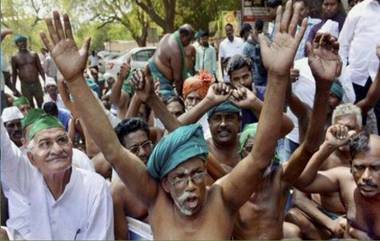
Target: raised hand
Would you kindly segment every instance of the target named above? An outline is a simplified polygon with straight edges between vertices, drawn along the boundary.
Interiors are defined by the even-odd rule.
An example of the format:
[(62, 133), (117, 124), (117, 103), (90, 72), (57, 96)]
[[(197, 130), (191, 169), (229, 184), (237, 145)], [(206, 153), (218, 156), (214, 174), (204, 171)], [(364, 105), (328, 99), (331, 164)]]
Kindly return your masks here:
[(40, 33), (41, 38), (43, 43), (50, 53), (53, 58), (55, 63), (60, 71), (64, 77), (66, 81), (70, 82), (74, 80), (83, 75), (84, 70), (86, 66), (88, 54), (90, 43), (90, 38), (86, 39), (81, 49), (78, 49), (73, 37), (70, 21), (68, 16), (66, 13), (63, 17), (63, 25), (62, 25), (60, 16), (58, 12), (54, 10), (53, 15), (53, 20), (49, 18), (45, 20), (50, 36), (50, 42), (45, 33)]
[(283, 75), (287, 75), (293, 63), (296, 52), (298, 48), (300, 42), (303, 36), (307, 26), (307, 20), (305, 19), (303, 20), (302, 25), (300, 31), (296, 33), (300, 9), (298, 6), (294, 9), (294, 13), (292, 15), (292, 0), (287, 1), (284, 13), (282, 13), (282, 8), (281, 6), (277, 9), (276, 22), (277, 29), (276, 29), (274, 41), (270, 44), (268, 39), (262, 34), (259, 35), (259, 40), (261, 48), (261, 53), (264, 65), (268, 71), (276, 74)]
[(233, 103), (243, 109), (251, 109), (255, 104), (255, 102), (257, 98), (255, 94), (251, 91), (244, 87), (239, 87), (238, 89), (232, 90), (232, 93), (230, 98)]
[(119, 78), (124, 80), (127, 76), (129, 72), (131, 69), (130, 65), (127, 63), (123, 63), (121, 66), (119, 73)]
[(338, 53), (339, 49), (339, 44), (336, 38), (327, 33), (318, 33), (314, 39), (312, 44), (308, 43), (307, 45), (309, 65), (314, 76), (317, 82), (327, 83), (331, 84), (340, 74), (342, 66), (342, 63)]
[(224, 83), (215, 83), (209, 87), (206, 97), (213, 105), (217, 105), (227, 100), (231, 94), (231, 88), (227, 85)]
[(140, 70), (138, 70), (133, 73), (131, 81), (135, 88), (136, 93), (140, 100), (144, 102), (147, 102), (149, 98), (155, 95), (154, 89), (153, 86), (153, 82), (152, 78)]
[(349, 132), (347, 127), (343, 125), (337, 124), (329, 127), (326, 133), (325, 143), (329, 144), (331, 146), (336, 148), (347, 144), (349, 142), (350, 138)]
[(290, 71), (290, 79), (292, 83), (297, 81), (299, 79), (300, 73), (298, 69), (291, 68)]

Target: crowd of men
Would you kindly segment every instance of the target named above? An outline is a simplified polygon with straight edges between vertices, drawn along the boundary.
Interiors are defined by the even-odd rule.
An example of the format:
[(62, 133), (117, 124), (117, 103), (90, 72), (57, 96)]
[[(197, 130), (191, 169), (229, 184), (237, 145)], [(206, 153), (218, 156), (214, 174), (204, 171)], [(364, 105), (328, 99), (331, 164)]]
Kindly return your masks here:
[[(2, 79), (14, 96), (2, 93), (1, 136), (1, 239), (57, 240), (129, 240), (127, 217), (132, 217), (150, 225), (154, 239), (220, 239), (348, 239), (371, 240), (380, 239), (380, 55), (380, 0), (349, 1), (352, 8), (346, 13), (340, 0), (323, 0), (321, 20), (313, 16), (310, 0), (268, 0), (273, 20), (267, 24), (259, 20), (253, 25), (243, 24), (238, 38), (231, 23), (225, 26), (226, 37), (216, 49), (209, 42), (209, 34), (206, 30), (195, 33), (191, 25), (185, 24), (175, 32), (163, 36), (154, 55), (143, 69), (131, 69), (129, 62), (123, 64), (117, 76), (98, 73), (96, 52), (90, 53), (90, 37), (80, 49), (76, 44), (68, 15), (55, 12), (46, 21), (47, 33), (40, 33), (43, 46), (40, 56), (27, 48), (27, 37), (18, 35), (13, 39), (19, 50), (11, 59), (12, 75), (2, 68)], [(1, 40), (13, 32), (5, 29), (1, 34)], [(217, 55), (223, 76), (218, 78)], [(21, 91), (15, 87), (19, 79)]]

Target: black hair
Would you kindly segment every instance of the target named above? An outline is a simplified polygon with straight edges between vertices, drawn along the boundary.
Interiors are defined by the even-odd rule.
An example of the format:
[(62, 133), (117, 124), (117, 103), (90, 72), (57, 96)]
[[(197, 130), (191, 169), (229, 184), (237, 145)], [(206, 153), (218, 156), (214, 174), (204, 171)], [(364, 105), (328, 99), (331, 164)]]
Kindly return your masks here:
[(354, 157), (358, 154), (361, 153), (363, 153), (369, 150), (369, 141), (370, 135), (367, 131), (363, 131), (360, 133), (354, 138), (349, 142), (351, 156)]
[(58, 108), (55, 102), (50, 102), (52, 101), (48, 102), (47, 102), (43, 104), (43, 109), (47, 114), (57, 117), (58, 115)]
[(233, 28), (233, 25), (231, 23), (227, 23), (225, 26), (225, 28), (228, 26), (232, 28)]
[(230, 77), (231, 75), (231, 73), (246, 66), (246, 68), (247, 66), (250, 70), (252, 66), (252, 63), (250, 59), (243, 56), (243, 55), (238, 54), (233, 56), (229, 59), (227, 66), (227, 72)]
[(267, 0), (266, 6), (270, 8), (277, 8), (277, 7), (282, 5), (282, 0)]
[(263, 20), (260, 19), (256, 21), (255, 24), (255, 29), (261, 31), (263, 30), (264, 24)]
[(140, 118), (129, 118), (121, 121), (114, 129), (120, 142), (123, 146), (125, 146), (124, 139), (127, 135), (140, 130), (144, 131), (148, 137), (150, 133), (148, 125), (145, 121)]
[(183, 109), (183, 112), (185, 112), (185, 107), (184, 103), (181, 98), (180, 98), (177, 96), (173, 96), (169, 98), (164, 100), (164, 103), (166, 106), (173, 102), (179, 102)]
[(209, 32), (207, 31), (202, 31), (199, 33), (199, 37), (209, 37)]

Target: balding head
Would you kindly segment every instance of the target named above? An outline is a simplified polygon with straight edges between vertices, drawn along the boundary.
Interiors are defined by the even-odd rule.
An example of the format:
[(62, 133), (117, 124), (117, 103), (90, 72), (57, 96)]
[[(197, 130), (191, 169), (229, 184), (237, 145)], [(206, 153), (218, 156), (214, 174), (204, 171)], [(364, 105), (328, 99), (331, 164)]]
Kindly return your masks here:
[(178, 31), (179, 31), (180, 39), (183, 45), (184, 46), (185, 46), (189, 45), (194, 37), (194, 32), (192, 26), (189, 24), (185, 24), (181, 26)]

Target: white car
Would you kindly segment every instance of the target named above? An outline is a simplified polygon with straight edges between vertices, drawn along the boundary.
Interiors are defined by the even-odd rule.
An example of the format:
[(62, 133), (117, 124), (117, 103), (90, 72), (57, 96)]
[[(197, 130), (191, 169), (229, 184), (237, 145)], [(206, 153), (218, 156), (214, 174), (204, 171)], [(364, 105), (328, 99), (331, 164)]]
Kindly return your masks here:
[(121, 54), (121, 56), (115, 59), (110, 60), (106, 63), (105, 68), (105, 72), (110, 74), (116, 77), (120, 70), (122, 64), (126, 62), (129, 58), (130, 60), (131, 69), (141, 69), (145, 67), (148, 63), (148, 60), (152, 57), (156, 49), (156, 47), (137, 47), (139, 48), (134, 48), (129, 51), (125, 53)]

